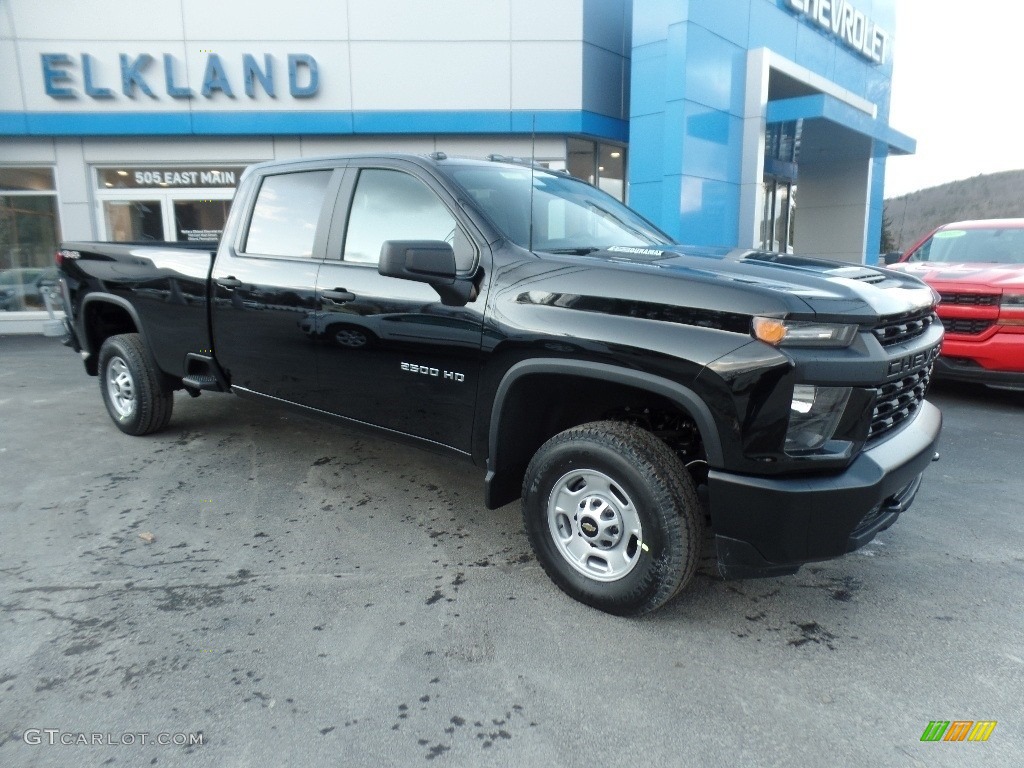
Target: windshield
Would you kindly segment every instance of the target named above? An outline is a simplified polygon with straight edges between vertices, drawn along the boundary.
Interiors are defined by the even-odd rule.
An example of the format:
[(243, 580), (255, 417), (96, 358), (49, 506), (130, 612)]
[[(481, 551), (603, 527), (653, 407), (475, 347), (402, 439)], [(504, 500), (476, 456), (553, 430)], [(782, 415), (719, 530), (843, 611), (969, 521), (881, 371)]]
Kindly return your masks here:
[(671, 244), (672, 240), (643, 218), (602, 191), (574, 178), (528, 168), (501, 166), (452, 165), (444, 169), (468, 194), (506, 237), (523, 248), (531, 248), (530, 213), (532, 195), (533, 221), (532, 250), (564, 253), (587, 252), (610, 246), (646, 246)]
[(990, 229), (955, 229), (943, 230), (936, 233), (910, 257), (909, 261), (936, 263), (991, 263), (1024, 264), (1024, 229), (994, 228)]

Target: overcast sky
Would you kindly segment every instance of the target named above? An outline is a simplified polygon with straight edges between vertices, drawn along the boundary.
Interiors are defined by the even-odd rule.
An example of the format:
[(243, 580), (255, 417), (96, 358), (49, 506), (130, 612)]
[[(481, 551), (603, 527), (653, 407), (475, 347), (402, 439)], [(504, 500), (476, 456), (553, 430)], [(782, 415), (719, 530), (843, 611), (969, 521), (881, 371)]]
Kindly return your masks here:
[(950, 181), (1002, 170), (1024, 169), (1024, 4), (1019, 0), (896, 0), (897, 16), (890, 125), (917, 140), (917, 153), (912, 156), (893, 156), (887, 161), (885, 195), (891, 197)]

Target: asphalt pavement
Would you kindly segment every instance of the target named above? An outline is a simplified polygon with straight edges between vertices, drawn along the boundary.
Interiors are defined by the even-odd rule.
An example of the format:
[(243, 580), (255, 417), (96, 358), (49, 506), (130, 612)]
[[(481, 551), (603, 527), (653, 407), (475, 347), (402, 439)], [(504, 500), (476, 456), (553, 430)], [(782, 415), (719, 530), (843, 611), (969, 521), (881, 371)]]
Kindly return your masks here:
[[(482, 471), (442, 457), (226, 395), (178, 396), (169, 430), (143, 439), (124, 436), (108, 421), (97, 386), (72, 351), (42, 337), (0, 337), (0, 765), (5, 766), (736, 766), (1019, 766), (1024, 764), (1024, 527), (1022, 523), (1024, 394), (965, 387), (940, 387), (930, 397), (945, 413), (942, 460), (930, 467), (913, 508), (864, 550), (784, 578), (723, 582), (704, 569), (685, 593), (656, 615), (641, 620), (617, 619), (577, 604), (552, 586), (530, 553), (516, 503), (491, 513), (482, 506)], [(922, 733), (931, 721), (997, 721), (988, 742), (921, 742)]]

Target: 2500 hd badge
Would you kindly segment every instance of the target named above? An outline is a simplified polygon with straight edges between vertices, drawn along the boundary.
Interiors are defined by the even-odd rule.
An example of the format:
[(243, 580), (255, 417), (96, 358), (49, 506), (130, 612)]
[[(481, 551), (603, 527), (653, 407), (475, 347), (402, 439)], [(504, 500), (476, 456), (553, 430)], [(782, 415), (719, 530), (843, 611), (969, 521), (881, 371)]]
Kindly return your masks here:
[(447, 380), (452, 380), (456, 382), (464, 382), (465, 378), (464, 374), (440, 369), (433, 367), (402, 362), (400, 370), (436, 377), (444, 376), (442, 377)]

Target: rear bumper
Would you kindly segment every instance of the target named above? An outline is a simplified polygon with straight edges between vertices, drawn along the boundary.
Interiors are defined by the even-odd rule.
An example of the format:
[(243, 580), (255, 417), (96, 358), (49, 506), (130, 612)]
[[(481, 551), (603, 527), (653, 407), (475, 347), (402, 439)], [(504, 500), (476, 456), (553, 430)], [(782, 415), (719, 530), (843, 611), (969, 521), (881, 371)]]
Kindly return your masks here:
[(794, 573), (802, 563), (833, 558), (862, 547), (910, 506), (918, 490), (924, 470), (933, 459), (941, 430), (941, 412), (926, 401), (914, 420), (890, 438), (860, 454), (846, 470), (835, 476), (792, 478), (767, 478), (738, 475), (712, 470), (709, 475), (709, 496), (720, 573), (727, 578), (743, 578)]

